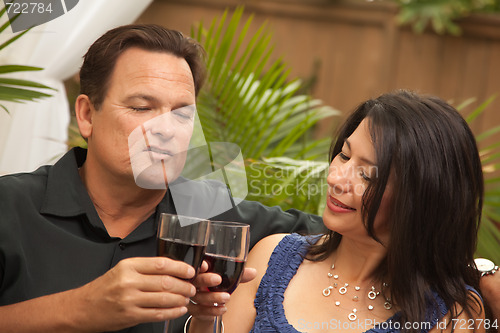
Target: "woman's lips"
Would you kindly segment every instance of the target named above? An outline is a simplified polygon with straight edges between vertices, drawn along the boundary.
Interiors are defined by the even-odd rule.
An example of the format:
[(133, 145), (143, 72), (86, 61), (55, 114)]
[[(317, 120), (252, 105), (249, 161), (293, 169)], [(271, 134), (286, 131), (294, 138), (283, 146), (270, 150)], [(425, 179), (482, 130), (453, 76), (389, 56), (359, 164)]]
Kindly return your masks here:
[(327, 203), (327, 207), (328, 205), (329, 209), (335, 212), (349, 212), (356, 211), (356, 209), (346, 205), (340, 201), (331, 196), (328, 196)]

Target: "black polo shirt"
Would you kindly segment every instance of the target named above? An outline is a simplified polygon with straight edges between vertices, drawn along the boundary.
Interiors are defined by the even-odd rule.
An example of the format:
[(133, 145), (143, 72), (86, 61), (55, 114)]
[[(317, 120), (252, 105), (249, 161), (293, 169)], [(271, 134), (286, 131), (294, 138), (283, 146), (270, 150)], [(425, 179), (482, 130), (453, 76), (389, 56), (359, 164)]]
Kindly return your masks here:
[[(175, 208), (168, 192), (153, 214), (124, 239), (109, 236), (78, 174), (78, 168), (84, 163), (87, 151), (78, 147), (66, 153), (54, 166), (44, 166), (32, 173), (17, 174), (0, 177), (0, 306), (19, 302), (41, 296), (79, 287), (102, 275), (124, 258), (156, 255), (156, 215), (160, 212), (175, 213)], [(293, 210), (284, 212), (278, 207), (270, 208), (255, 202), (243, 201), (237, 207), (213, 219), (239, 221), (251, 224), (251, 246), (267, 235), (281, 232), (302, 231), (317, 232), (323, 229), (321, 218)], [(205, 200), (217, 197), (216, 193), (219, 189), (211, 183), (195, 182), (197, 187), (193, 194), (193, 200)], [(132, 333), (161, 332), (162, 325), (150, 323), (136, 326), (122, 331)]]

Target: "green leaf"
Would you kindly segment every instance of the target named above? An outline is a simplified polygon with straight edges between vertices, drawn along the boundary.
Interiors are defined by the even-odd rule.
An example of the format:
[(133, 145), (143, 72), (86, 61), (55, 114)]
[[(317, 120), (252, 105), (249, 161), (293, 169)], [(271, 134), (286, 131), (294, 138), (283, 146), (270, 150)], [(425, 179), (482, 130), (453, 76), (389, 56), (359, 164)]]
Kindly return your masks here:
[(7, 8), (5, 5), (0, 11), (0, 17), (2, 17), (6, 12)]
[(482, 159), (485, 158), (490, 155), (496, 151), (500, 148), (500, 141), (498, 141), (480, 149), (480, 154)]
[(0, 104), (0, 107), (5, 110), (9, 115), (10, 113), (7, 108), (3, 105)]
[(51, 95), (37, 91), (25, 89), (16, 88), (3, 86), (0, 86), (0, 100), (15, 102), (30, 101), (46, 97), (50, 97)]
[[(478, 116), (482, 114), (487, 107), (491, 104), (496, 97), (496, 95), (493, 95), (488, 99), (484, 102), (466, 117), (465, 120), (469, 123), (473, 122)], [(474, 99), (465, 100), (468, 106), (470, 100), (470, 103), (476, 99)], [(457, 110), (459, 110), (464, 106), (466, 106), (463, 104), (459, 107), (457, 107)]]
[(15, 85), (19, 86), (30, 87), (46, 89), (57, 90), (53, 88), (37, 82), (26, 80), (17, 79), (9, 78), (1, 78), (0, 76), (0, 85)]
[(31, 66), (17, 65), (0, 65), (0, 74), (12, 73), (15, 72), (34, 71), (38, 71), (43, 70), (43, 68)]
[[(459, 111), (463, 110), (465, 108), (471, 104), (476, 101), (476, 98), (468, 98), (456, 106), (455, 108)], [(465, 118), (467, 122), (471, 122), (476, 117), (472, 117), (469, 119), (470, 118)], [(470, 114), (469, 117), (471, 116)]]
[(483, 212), (484, 215), (489, 218), (493, 220), (500, 221), (500, 214), (492, 211), (490, 210), (485, 209)]
[(500, 132), (500, 125), (495, 127), (494, 127), (478, 135), (476, 135), (476, 140), (477, 142), (481, 142), (482, 140), (486, 139), (499, 132)]
[[(0, 33), (4, 31), (6, 28), (10, 26), (10, 22), (8, 19), (0, 28)], [(6, 8), (2, 9), (0, 13), (0, 17), (2, 16), (4, 11), (6, 10), (4, 9)]]
[(0, 45), (0, 50), (4, 49), (6, 47), (14, 42), (20, 38), (31, 30), (31, 28), (30, 28), (16, 35), (5, 42), (1, 44)]

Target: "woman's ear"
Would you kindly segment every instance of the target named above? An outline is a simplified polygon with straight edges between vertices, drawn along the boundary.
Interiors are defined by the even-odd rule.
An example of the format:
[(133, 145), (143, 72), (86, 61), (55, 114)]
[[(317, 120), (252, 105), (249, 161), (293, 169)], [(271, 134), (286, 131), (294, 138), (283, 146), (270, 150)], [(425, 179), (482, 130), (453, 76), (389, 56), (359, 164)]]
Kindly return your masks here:
[(92, 124), (93, 114), (95, 110), (92, 103), (87, 95), (82, 94), (77, 97), (75, 104), (75, 112), (78, 125), (80, 133), (85, 140), (89, 138), (92, 133)]

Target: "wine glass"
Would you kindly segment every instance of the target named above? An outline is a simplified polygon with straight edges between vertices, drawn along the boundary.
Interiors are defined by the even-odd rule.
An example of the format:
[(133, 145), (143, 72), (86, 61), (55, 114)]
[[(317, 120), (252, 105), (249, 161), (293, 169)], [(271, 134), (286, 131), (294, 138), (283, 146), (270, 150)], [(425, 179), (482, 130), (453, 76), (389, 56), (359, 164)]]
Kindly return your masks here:
[[(157, 255), (167, 257), (174, 260), (184, 261), (195, 269), (197, 275), (202, 263), (208, 239), (210, 225), (209, 220), (172, 214), (162, 213), (159, 220), (158, 227), (157, 238), (158, 242), (157, 247)], [(169, 321), (165, 321), (164, 332), (168, 332), (169, 325)], [(194, 281), (194, 278), (189, 281)]]
[[(208, 272), (218, 273), (222, 278), (222, 283), (217, 286), (207, 288), (213, 292), (227, 292), (231, 294), (239, 284), (247, 257), (249, 248), (250, 226), (246, 224), (234, 222), (211, 221), (209, 236), (204, 259), (208, 264)], [(215, 324), (215, 333), (223, 333), (221, 316), (217, 316)]]

